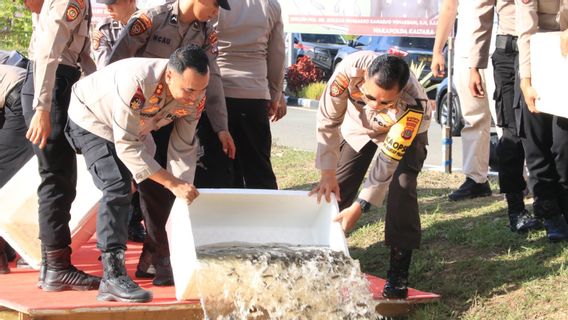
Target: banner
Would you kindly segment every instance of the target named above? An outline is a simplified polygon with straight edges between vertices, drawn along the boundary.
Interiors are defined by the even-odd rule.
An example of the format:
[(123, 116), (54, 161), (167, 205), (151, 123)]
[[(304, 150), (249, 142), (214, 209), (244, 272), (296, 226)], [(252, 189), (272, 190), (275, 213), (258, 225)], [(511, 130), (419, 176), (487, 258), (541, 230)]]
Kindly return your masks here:
[[(417, 37), (435, 37), (435, 31), (438, 19), (439, 0), (279, 0), (282, 8), (282, 15), (286, 32), (356, 35), (376, 35), (381, 36), (385, 35)], [(93, 8), (93, 25), (106, 15), (104, 5), (98, 4), (95, 0), (91, 0)], [(145, 9), (163, 4), (167, 0), (137, 0), (138, 8)], [(229, 0), (233, 1), (243, 1), (241, 0)]]
[(335, 34), (358, 35), (374, 35), (381, 36), (385, 35), (417, 37), (435, 37), (435, 31), (438, 20), (439, 0), (354, 0), (350, 1), (342, 0), (284, 0), (280, 1), (282, 7), (285, 32)]

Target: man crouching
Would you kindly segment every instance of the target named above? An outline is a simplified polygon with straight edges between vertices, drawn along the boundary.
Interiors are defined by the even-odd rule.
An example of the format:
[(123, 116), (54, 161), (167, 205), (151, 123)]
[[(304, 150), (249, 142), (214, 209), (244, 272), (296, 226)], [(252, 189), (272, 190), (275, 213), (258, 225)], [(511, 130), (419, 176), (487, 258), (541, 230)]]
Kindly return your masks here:
[[(141, 288), (129, 277), (125, 268), (124, 253), (126, 246), (132, 177), (138, 183), (148, 178), (161, 184), (175, 195), (190, 204), (199, 194), (193, 184), (197, 147), (195, 129), (203, 108), (205, 92), (209, 81), (208, 58), (202, 49), (195, 47), (184, 47), (175, 51), (169, 59), (131, 58), (117, 62), (81, 80), (74, 86), (69, 111), (69, 120), (65, 131), (68, 139), (75, 151), (83, 154), (89, 171), (97, 188), (103, 192), (97, 218), (97, 247), (102, 251), (103, 275), (97, 299), (105, 301), (146, 302), (152, 300), (152, 293)], [(162, 168), (154, 158), (156, 147), (150, 133), (174, 121), (174, 128), (169, 139), (167, 170)]]

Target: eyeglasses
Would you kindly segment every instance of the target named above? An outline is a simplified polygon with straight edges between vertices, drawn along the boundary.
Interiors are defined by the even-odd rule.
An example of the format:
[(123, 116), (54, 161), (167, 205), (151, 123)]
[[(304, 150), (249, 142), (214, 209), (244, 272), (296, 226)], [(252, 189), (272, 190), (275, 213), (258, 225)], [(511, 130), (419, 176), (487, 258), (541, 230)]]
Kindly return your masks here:
[(391, 101), (377, 101), (376, 98), (369, 94), (366, 90), (364, 84), (359, 86), (359, 90), (363, 93), (362, 98), (365, 103), (367, 108), (376, 111), (381, 111), (379, 110), (394, 108), (398, 103), (400, 99), (400, 95), (398, 95), (396, 99)]

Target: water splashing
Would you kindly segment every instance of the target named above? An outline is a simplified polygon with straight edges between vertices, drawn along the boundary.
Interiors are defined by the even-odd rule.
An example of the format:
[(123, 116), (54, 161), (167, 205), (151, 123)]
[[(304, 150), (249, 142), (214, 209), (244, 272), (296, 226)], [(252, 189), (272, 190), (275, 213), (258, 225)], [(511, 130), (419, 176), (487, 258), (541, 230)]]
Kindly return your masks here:
[(194, 278), (206, 319), (222, 320), (228, 319), (376, 319), (375, 307), (367, 281), (361, 273), (359, 263), (340, 252), (336, 252), (327, 248), (294, 246), (281, 244), (256, 245), (240, 243), (232, 243), (201, 247), (196, 250), (200, 266), (195, 272)]

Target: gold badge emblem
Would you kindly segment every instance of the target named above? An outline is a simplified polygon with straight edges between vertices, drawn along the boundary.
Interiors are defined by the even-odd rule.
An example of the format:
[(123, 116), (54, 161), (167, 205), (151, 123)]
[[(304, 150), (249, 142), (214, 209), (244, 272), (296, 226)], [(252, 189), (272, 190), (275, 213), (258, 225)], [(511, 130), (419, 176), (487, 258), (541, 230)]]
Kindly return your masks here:
[(136, 111), (141, 109), (145, 102), (145, 98), (142, 91), (140, 87), (138, 87), (136, 92), (132, 98), (131, 97), (130, 106), (131, 109)]

